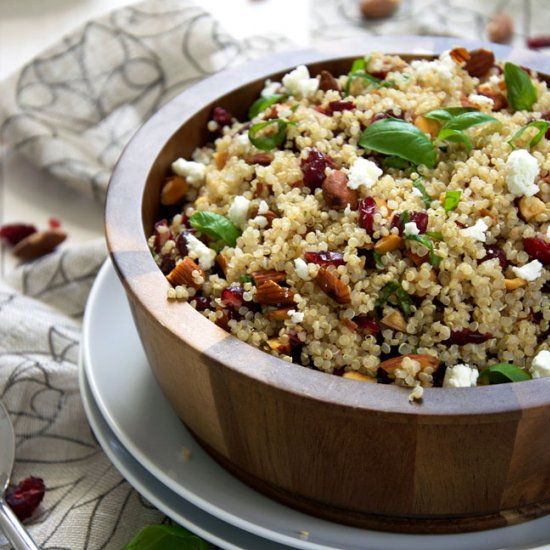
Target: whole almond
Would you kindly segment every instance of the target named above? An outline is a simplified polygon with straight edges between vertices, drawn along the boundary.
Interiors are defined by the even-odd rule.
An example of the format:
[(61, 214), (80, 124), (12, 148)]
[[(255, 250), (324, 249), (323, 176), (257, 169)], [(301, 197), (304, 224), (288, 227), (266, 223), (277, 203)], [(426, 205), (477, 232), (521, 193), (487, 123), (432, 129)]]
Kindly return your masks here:
[(59, 229), (49, 229), (42, 231), (38, 231), (29, 235), (20, 241), (12, 250), (13, 254), (21, 260), (26, 261), (38, 258), (51, 252), (62, 242), (66, 239), (67, 235), (65, 232)]
[(197, 282), (196, 278), (201, 277), (204, 282), (205, 276), (203, 271), (197, 263), (193, 259), (186, 257), (172, 269), (166, 277), (171, 284), (175, 287), (179, 285), (183, 285), (188, 287), (192, 287), (197, 289), (201, 287), (202, 283)]
[(393, 14), (400, 5), (400, 0), (362, 0), (359, 5), (362, 16), (368, 19), (375, 19), (387, 17)]
[(391, 375), (396, 369), (400, 367), (403, 361), (406, 357), (419, 363), (422, 370), (430, 366), (435, 371), (438, 369), (440, 361), (434, 356), (426, 354), (410, 354), (388, 359), (380, 363), (379, 367)]
[(358, 206), (358, 194), (357, 190), (348, 188), (348, 179), (345, 173), (339, 170), (334, 170), (324, 179), (322, 186), (322, 190), (325, 201), (330, 208), (338, 210), (344, 210), (349, 203), (351, 209), (356, 210)]
[(350, 303), (351, 299), (349, 286), (343, 282), (326, 267), (321, 267), (318, 272), (315, 282), (327, 295), (340, 304), (345, 304)]
[(513, 19), (509, 13), (505, 11), (500, 11), (493, 16), (487, 26), (487, 34), (490, 41), (497, 43), (509, 43), (512, 37), (514, 28)]
[(470, 76), (477, 77), (481, 77), (487, 74), (490, 69), (494, 66), (495, 60), (494, 52), (485, 48), (480, 48), (480, 49), (469, 51), (470, 58), (466, 63), (464, 67)]
[(281, 282), (286, 279), (286, 273), (284, 272), (273, 270), (261, 270), (250, 273), (256, 285), (259, 286), (267, 281)]
[(256, 293), (254, 298), (257, 303), (264, 305), (294, 305), (294, 293), (288, 288), (281, 286), (272, 280), (266, 280), (256, 287)]
[(332, 90), (336, 91), (340, 91), (340, 87), (336, 78), (328, 71), (324, 70), (320, 72), (319, 83), (319, 89), (326, 92), (327, 91)]

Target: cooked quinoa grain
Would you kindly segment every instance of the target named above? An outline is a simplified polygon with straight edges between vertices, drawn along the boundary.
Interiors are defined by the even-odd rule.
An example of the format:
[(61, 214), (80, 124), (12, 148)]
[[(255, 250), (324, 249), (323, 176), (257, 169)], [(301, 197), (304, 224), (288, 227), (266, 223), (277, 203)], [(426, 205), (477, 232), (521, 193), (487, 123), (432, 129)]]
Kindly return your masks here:
[[(411, 399), (421, 399), (423, 387), (442, 386), (459, 387), (548, 376), (550, 315), (550, 145), (547, 139), (550, 97), (545, 81), (516, 67), (498, 65), (474, 69), (453, 50), (430, 62), (374, 53), (355, 62), (347, 75), (312, 76), (303, 65), (268, 87), (250, 109), (251, 121), (241, 121), (217, 106), (208, 126), (214, 141), (197, 150), (189, 161), (174, 158), (173, 172), (185, 181), (186, 196), (169, 205), (164, 192), (163, 204), (180, 213), (158, 222), (148, 242), (158, 266), (175, 284), (168, 291), (169, 300), (186, 300), (207, 318), (244, 341), (283, 359), (352, 379), (388, 383), (414, 388)], [(525, 98), (512, 91), (527, 90)]]

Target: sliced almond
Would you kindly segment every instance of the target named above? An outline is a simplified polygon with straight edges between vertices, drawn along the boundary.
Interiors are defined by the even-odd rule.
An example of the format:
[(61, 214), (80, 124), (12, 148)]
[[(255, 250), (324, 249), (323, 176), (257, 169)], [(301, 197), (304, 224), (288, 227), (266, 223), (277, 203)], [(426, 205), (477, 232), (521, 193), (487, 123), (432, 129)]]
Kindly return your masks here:
[(378, 240), (374, 246), (374, 250), (379, 254), (384, 254), (391, 251), (395, 250), (401, 247), (403, 243), (403, 239), (399, 235), (391, 234)]
[(175, 205), (182, 200), (189, 189), (189, 186), (187, 182), (183, 177), (177, 176), (173, 176), (166, 181), (161, 191), (161, 204), (167, 206)]
[(519, 201), (519, 209), (521, 214), (526, 221), (529, 221), (546, 210), (546, 204), (541, 200), (535, 196), (523, 196)]
[(289, 341), (284, 341), (279, 337), (273, 338), (267, 340), (266, 342), (270, 349), (286, 355), (289, 355), (291, 352), (291, 345)]
[(343, 378), (361, 381), (372, 383), (377, 383), (377, 382), (376, 378), (367, 375), (354, 371), (348, 371), (343, 374)]
[(505, 282), (505, 287), (507, 291), (512, 291), (517, 289), (523, 287), (527, 286), (528, 282), (525, 280), (521, 278), (515, 278), (513, 279), (505, 279), (504, 284)]
[(409, 354), (389, 359), (380, 363), (379, 367), (389, 374), (393, 374), (395, 370), (401, 366), (404, 358), (408, 358), (418, 362), (423, 370), (428, 367), (432, 367), (432, 373), (438, 369), (440, 361), (434, 356), (426, 354)]
[(273, 280), (266, 280), (260, 284), (256, 286), (256, 293), (254, 297), (256, 302), (263, 305), (294, 305), (294, 294), (290, 289), (282, 287)]
[(456, 47), (449, 51), (450, 56), (456, 63), (461, 64), (468, 62), (470, 58), (470, 54), (465, 47)]
[(201, 276), (204, 282), (205, 276), (203, 271), (197, 263), (193, 259), (186, 257), (171, 270), (167, 277), (168, 281), (175, 287), (181, 285), (198, 289), (204, 284), (196, 281)]
[(338, 303), (343, 304), (350, 303), (351, 299), (349, 286), (343, 282), (326, 267), (322, 266), (319, 270), (315, 282), (326, 294)]
[(269, 166), (273, 160), (274, 156), (268, 153), (258, 153), (251, 156), (247, 159), (247, 164), (258, 164), (262, 166)]
[(19, 259), (26, 261), (41, 257), (51, 252), (62, 242), (67, 238), (67, 234), (63, 231), (59, 229), (46, 229), (48, 230), (34, 232), (17, 243), (11, 251)]
[(485, 48), (481, 48), (469, 52), (471, 58), (466, 62), (465, 69), (469, 75), (475, 77), (482, 77), (487, 74), (490, 69), (495, 65), (495, 57), (493, 52)]
[(407, 327), (407, 323), (402, 314), (399, 310), (394, 309), (380, 320), (380, 324), (392, 329), (402, 332), (406, 332)]
[(270, 320), (280, 321), (281, 320), (287, 320), (290, 316), (289, 312), (296, 309), (290, 305), (289, 307), (284, 307), (272, 310), (265, 313), (265, 317)]
[(251, 275), (254, 280), (255, 284), (258, 286), (262, 284), (267, 281), (281, 282), (286, 280), (286, 273), (274, 270), (261, 270), (252, 272)]

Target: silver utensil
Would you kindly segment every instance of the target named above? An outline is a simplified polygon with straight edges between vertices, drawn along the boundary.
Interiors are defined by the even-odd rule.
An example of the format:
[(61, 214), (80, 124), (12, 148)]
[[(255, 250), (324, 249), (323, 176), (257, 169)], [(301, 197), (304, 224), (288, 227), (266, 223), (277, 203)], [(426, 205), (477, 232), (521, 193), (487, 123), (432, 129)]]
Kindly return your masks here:
[(0, 529), (4, 534), (15, 550), (39, 550), (37, 546), (6, 502), (3, 497), (5, 490), (8, 485), (15, 458), (15, 436), (12, 423), (3, 403), (0, 400)]

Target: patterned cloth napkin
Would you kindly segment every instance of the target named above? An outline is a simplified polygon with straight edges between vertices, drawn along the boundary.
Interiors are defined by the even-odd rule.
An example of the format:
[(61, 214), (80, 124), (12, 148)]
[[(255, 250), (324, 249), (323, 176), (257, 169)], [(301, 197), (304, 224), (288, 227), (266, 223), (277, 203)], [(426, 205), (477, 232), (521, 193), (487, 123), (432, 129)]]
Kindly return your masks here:
[[(224, 33), (213, 17), (189, 0), (151, 0), (118, 10), (90, 22), (26, 65), (16, 75), (0, 85), (0, 119), (3, 140), (31, 161), (59, 178), (61, 185), (70, 185), (101, 202), (104, 197), (111, 170), (123, 147), (138, 126), (161, 105), (183, 89), (213, 72), (289, 46), (284, 39), (270, 35), (238, 41)], [(0, 395), (14, 419), (17, 441), (15, 481), (31, 475), (43, 478), (48, 488), (43, 503), (27, 525), (41, 548), (74, 550), (121, 549), (143, 525), (166, 521), (161, 514), (145, 502), (123, 479), (97, 445), (84, 414), (78, 390), (77, 368), (81, 321), (89, 289), (107, 253), (102, 238), (92, 242), (59, 251), (16, 269), (0, 283)], [(312, 36), (317, 40), (372, 34), (444, 34), (486, 40), (485, 26), (496, 9), (507, 9), (515, 19), (514, 43), (523, 44), (527, 35), (544, 33), (550, 22), (550, 3), (546, 0), (504, 0), (498, 3), (475, 0), (403, 0), (397, 14), (386, 20), (366, 22), (359, 16), (357, 0), (317, 0), (311, 3)], [(0, 535), (0, 550), (9, 548)]]

